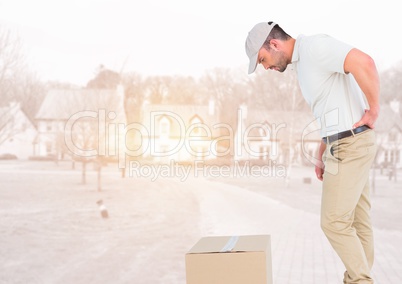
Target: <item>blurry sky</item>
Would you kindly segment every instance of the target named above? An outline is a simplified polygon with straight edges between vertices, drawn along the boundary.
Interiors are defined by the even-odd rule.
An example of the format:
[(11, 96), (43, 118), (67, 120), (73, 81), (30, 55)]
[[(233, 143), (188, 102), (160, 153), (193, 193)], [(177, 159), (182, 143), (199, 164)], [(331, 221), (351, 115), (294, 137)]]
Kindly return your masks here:
[(55, 80), (83, 85), (92, 78), (97, 67), (102, 64), (107, 68), (120, 72), (134, 71), (144, 75), (188, 75), (196, 77), (215, 67), (242, 68), (247, 72), (247, 57), (244, 50), (244, 42), (248, 32), (256, 23), (264, 21), (274, 21), (279, 24), (293, 37), (302, 34), (326, 33), (351, 44), (368, 53), (375, 59), (380, 70), (393, 66), (402, 59), (402, 41), (400, 35), (402, 24), (400, 17), (399, 1), (393, 0), (342, 0), (334, 1), (312, 0), (279, 0), (275, 1), (251, 0), (244, 1), (196, 0), (29, 0), (0, 0), (0, 23), (13, 30), (23, 40), (26, 56), (31, 68), (44, 80)]

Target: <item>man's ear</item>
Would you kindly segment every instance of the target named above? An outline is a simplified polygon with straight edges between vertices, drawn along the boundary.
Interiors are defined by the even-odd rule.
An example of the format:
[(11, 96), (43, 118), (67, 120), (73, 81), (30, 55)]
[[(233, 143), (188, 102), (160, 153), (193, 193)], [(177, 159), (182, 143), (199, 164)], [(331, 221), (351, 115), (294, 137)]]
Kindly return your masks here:
[(275, 50), (276, 51), (278, 50), (280, 45), (281, 45), (281, 42), (279, 40), (275, 39), (271, 39), (270, 42), (270, 48)]

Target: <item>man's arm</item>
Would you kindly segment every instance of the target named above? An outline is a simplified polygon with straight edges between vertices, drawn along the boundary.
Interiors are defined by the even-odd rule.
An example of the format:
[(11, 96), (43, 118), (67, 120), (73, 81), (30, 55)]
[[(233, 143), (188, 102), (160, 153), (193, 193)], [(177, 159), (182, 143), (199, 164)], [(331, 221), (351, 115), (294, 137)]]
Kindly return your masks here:
[(324, 164), (322, 160), (322, 156), (324, 152), (326, 149), (326, 145), (322, 140), (319, 148), (318, 155), (318, 156), (316, 159), (315, 172), (318, 179), (322, 181), (323, 180), (324, 168)]
[(346, 57), (344, 64), (344, 71), (353, 75), (359, 86), (365, 95), (367, 99), (369, 106), (370, 110), (365, 110), (365, 113), (361, 119), (353, 125), (353, 129), (354, 128), (364, 125), (368, 125), (370, 128), (374, 128), (374, 125), (378, 117), (379, 113), (379, 97), (380, 87), (379, 78), (376, 66), (374, 60), (368, 55), (359, 50), (354, 48), (350, 51)]

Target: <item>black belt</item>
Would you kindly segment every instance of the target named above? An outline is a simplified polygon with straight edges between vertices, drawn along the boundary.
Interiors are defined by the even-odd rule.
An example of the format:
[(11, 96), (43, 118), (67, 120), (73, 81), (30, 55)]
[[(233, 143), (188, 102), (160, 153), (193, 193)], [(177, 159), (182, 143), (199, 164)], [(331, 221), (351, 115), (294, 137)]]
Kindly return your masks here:
[(322, 139), (325, 144), (329, 144), (335, 141), (352, 136), (353, 135), (363, 132), (371, 128), (365, 125), (364, 125), (351, 130), (349, 130), (338, 133), (330, 136), (324, 137)]

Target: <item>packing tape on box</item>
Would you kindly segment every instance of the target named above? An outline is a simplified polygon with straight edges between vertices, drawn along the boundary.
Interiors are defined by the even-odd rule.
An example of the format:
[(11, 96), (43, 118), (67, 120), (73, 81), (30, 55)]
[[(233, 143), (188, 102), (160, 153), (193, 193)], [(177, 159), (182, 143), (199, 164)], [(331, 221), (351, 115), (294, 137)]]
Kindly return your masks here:
[(227, 242), (223, 248), (222, 248), (220, 252), (222, 253), (223, 252), (227, 252), (232, 251), (236, 244), (239, 238), (239, 236), (232, 236)]

